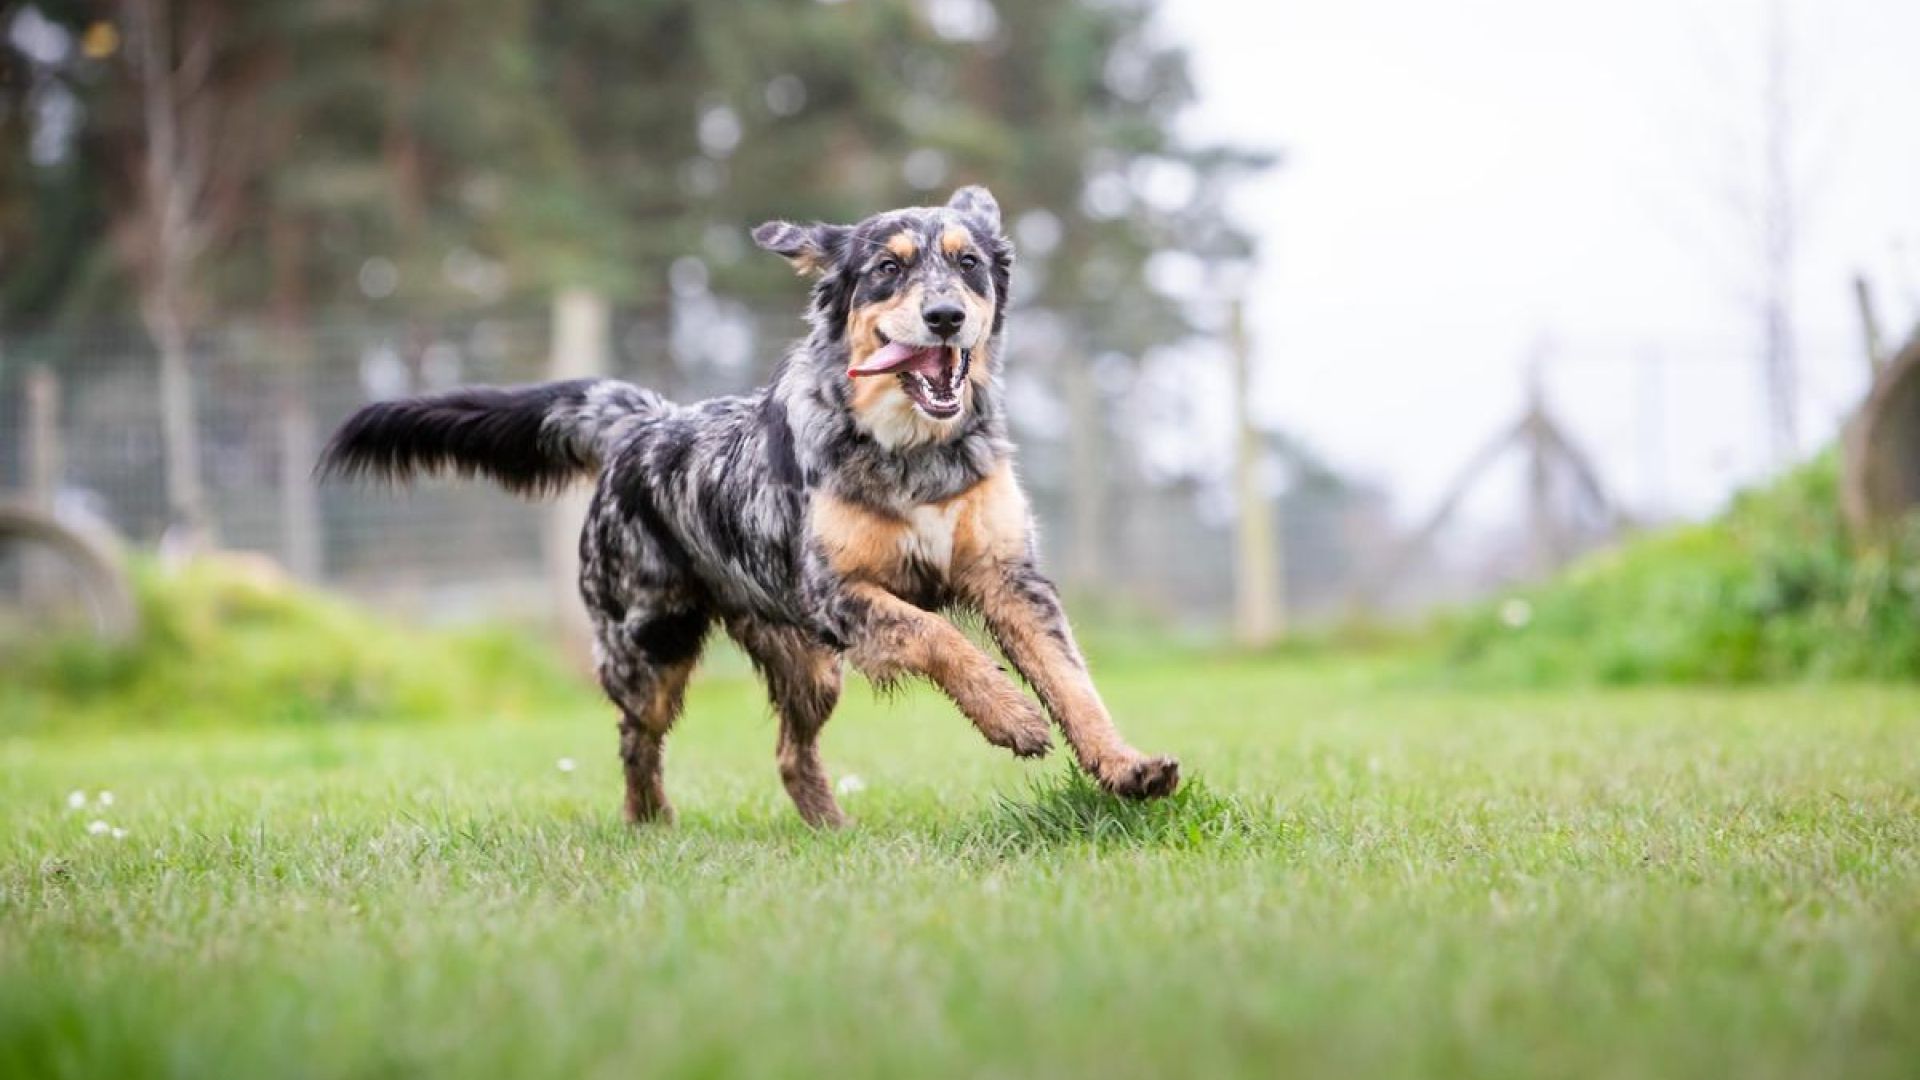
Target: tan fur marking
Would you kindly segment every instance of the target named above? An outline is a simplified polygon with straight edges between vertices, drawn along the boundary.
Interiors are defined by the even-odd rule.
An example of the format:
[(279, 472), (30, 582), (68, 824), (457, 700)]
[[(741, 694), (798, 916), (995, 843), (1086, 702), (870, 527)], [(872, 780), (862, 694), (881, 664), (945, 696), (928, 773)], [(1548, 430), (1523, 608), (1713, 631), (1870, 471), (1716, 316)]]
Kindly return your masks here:
[(804, 632), (737, 617), (728, 622), (728, 632), (747, 651), (763, 674), (780, 722), (776, 759), (782, 781), (803, 820), (815, 827), (834, 828), (847, 820), (835, 801), (828, 774), (819, 754), (818, 736), (838, 700), (841, 687), (841, 658), (838, 652), (820, 645)]
[(908, 528), (906, 521), (876, 512), (823, 491), (816, 491), (811, 500), (811, 527), (834, 570), (844, 578), (904, 588), (903, 538)]
[(1000, 562), (1020, 558), (1028, 549), (1028, 503), (1016, 479), (1010, 462), (1002, 462), (991, 475), (953, 500), (964, 503), (966, 510), (957, 518), (953, 540), (953, 575), (959, 576), (981, 561)]
[(814, 250), (810, 249), (788, 259), (797, 275), (804, 276), (809, 276), (821, 273), (828, 269), (831, 263)]
[(940, 245), (943, 253), (949, 256), (956, 256), (965, 251), (972, 245), (972, 236), (966, 229), (956, 226), (950, 226), (943, 231), (940, 240)]
[(662, 776), (663, 741), (681, 711), (685, 690), (695, 665), (690, 662), (661, 669), (647, 702), (622, 702), (623, 712), (635, 703), (642, 706), (641, 713), (625, 712), (620, 724), (621, 754), (626, 783), (625, 816), (631, 822), (657, 821), (671, 823), (674, 817), (672, 805), (665, 792)]
[(851, 360), (856, 364), (881, 347), (880, 323), (904, 309), (917, 313), (921, 305), (921, 288), (916, 285), (886, 300), (865, 305), (850, 312), (847, 324)]
[(886, 242), (887, 249), (904, 263), (911, 262), (918, 254), (919, 248), (912, 236), (902, 231), (889, 238)]
[(915, 508), (906, 516), (894, 516), (852, 503), (826, 492), (817, 492), (812, 499), (812, 529), (836, 572), (849, 579), (871, 581), (889, 587), (903, 587), (911, 580), (910, 559), (945, 573), (955, 579), (982, 562), (996, 565), (1023, 557), (1028, 549), (1028, 504), (1009, 463), (1003, 463), (984, 480), (950, 499)]

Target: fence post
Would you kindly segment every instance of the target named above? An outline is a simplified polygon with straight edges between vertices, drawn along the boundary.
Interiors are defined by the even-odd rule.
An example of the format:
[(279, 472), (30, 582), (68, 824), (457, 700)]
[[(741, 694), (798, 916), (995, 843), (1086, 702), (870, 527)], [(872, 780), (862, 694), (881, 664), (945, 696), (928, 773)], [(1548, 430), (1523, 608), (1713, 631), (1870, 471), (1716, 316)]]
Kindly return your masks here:
[(1244, 324), (1243, 302), (1235, 299), (1230, 308), (1229, 344), (1233, 379), (1235, 442), (1235, 486), (1237, 495), (1235, 621), (1236, 638), (1242, 645), (1258, 647), (1270, 643), (1281, 629), (1280, 579), (1275, 567), (1278, 544), (1271, 503), (1262, 477), (1260, 435), (1252, 420), (1251, 391), (1251, 350)]
[[(323, 571), (322, 540), (318, 489), (313, 474), (317, 443), (310, 402), (299, 386), (284, 386), (278, 409), (283, 555), (288, 570), (296, 579), (311, 583), (319, 581)], [(282, 373), (289, 385), (300, 378), (296, 370)]]
[(57, 376), (45, 366), (36, 365), (27, 372), (25, 390), (26, 420), (25, 436), (26, 496), (31, 506), (44, 512), (52, 513), (62, 468), (59, 423), (59, 384)]
[[(591, 495), (577, 488), (556, 499), (547, 513), (543, 539), (544, 557), (556, 618), (563, 644), (571, 655), (583, 661), (591, 655), (590, 627), (578, 596), (579, 536)], [(557, 380), (599, 376), (607, 373), (610, 330), (610, 308), (604, 296), (592, 289), (572, 288), (561, 291), (554, 299), (550, 375)]]

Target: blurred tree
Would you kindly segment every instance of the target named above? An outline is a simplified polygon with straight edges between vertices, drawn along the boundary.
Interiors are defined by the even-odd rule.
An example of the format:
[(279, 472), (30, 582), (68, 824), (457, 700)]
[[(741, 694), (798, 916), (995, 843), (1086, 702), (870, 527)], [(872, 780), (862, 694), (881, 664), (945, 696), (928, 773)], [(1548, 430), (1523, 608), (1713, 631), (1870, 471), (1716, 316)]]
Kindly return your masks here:
[(1205, 267), (1250, 254), (1250, 241), (1227, 217), (1222, 202), (1233, 179), (1271, 163), (1265, 154), (1187, 145), (1175, 132), (1176, 119), (1193, 97), (1183, 52), (1158, 39), (1149, 0), (1040, 0), (995, 6), (983, 0), (874, 0), (857, 4), (792, 3), (785, 0), (719, 5), (691, 0), (545, 0), (538, 19), (539, 71), (618, 230), (604, 235), (602, 278), (630, 298), (665, 298), (670, 263), (696, 253), (716, 288), (740, 295), (786, 295), (792, 288), (778, 262), (750, 256), (741, 239), (749, 225), (772, 216), (850, 220), (889, 206), (937, 201), (958, 183), (985, 182), (996, 190), (1021, 245), (1017, 300), (1061, 314), (1054, 359), (1067, 413), (1073, 545), (1068, 577), (1082, 583), (1097, 579), (1108, 522), (1107, 478), (1115, 449), (1104, 430), (1113, 411), (1094, 368), (1122, 373), (1148, 349), (1185, 336), (1209, 289)]
[[(984, 0), (887, 0), (847, 5), (758, 0), (724, 6), (690, 0), (402, 0), (375, 5), (272, 0), (127, 0), (111, 18), (82, 0), (33, 0), (11, 18), (49, 26), (62, 44), (36, 47), (36, 34), (9, 33), (0, 56), (0, 237), (70, 228), (61, 274), (6, 273), (9, 318), (25, 315), (29, 280), (69, 282), (37, 292), (31, 311), (44, 314), (113, 227), (100, 221), (135, 214), (145, 124), (132, 20), (150, 9), (187, 34), (175, 50), (206, 74), (180, 109), (189, 144), (217, 143), (221, 151), (204, 171), (209, 254), (193, 284), (224, 313), (266, 310), (300, 267), (309, 304), (322, 308), (478, 306), (541, 296), (559, 280), (600, 284), (635, 299), (664, 296), (667, 266), (689, 252), (707, 258), (719, 285), (745, 294), (785, 288), (776, 262), (744, 258), (743, 229), (771, 215), (852, 219), (878, 207), (935, 200), (963, 181), (994, 185), (1022, 237), (1024, 300), (1074, 313), (1086, 324), (1088, 352), (1137, 352), (1185, 329), (1185, 305), (1145, 281), (1147, 259), (1174, 252), (1208, 258), (1245, 253), (1248, 241), (1220, 212), (1226, 181), (1265, 159), (1236, 151), (1185, 147), (1171, 129), (1191, 95), (1182, 53), (1156, 39), (1147, 0), (1043, 0), (997, 7)], [(110, 288), (82, 298), (94, 310), (116, 306)]]
[(734, 292), (783, 288), (784, 267), (759, 257), (733, 265), (746, 246), (722, 236), (773, 216), (851, 220), (885, 207), (938, 200), (961, 182), (987, 182), (1012, 211), (1027, 210), (1026, 301), (1085, 312), (1092, 351), (1141, 349), (1186, 326), (1179, 304), (1146, 286), (1142, 270), (1149, 255), (1174, 251), (1206, 258), (1246, 255), (1250, 242), (1222, 213), (1221, 197), (1234, 175), (1269, 162), (1262, 154), (1183, 145), (1172, 126), (1193, 95), (1182, 52), (1157, 40), (1149, 1), (1039, 0), (996, 7), (983, 0), (887, 0), (842, 5), (765, 0), (723, 6), (691, 0), (542, 0), (536, 20), (537, 69), (545, 98), (564, 116), (592, 189), (619, 231), (602, 237), (603, 272), (641, 294), (665, 290), (665, 270), (676, 257), (699, 252)]
[(197, 544), (211, 539), (212, 524), (203, 489), (189, 351), (194, 328), (207, 308), (197, 274), (200, 257), (231, 232), (242, 211), (246, 159), (258, 115), (252, 102), (262, 71), (247, 48), (237, 8), (217, 0), (127, 0), (118, 7), (129, 47), (118, 49), (119, 28), (112, 23), (90, 23), (82, 35), (113, 40), (113, 47), (82, 48), (93, 60), (121, 55), (126, 75), (95, 98), (97, 123), (90, 124), (86, 144), (97, 148), (106, 167), (110, 237), (132, 277), (140, 318), (157, 348), (166, 491), (171, 519)]
[(56, 321), (75, 299), (99, 291), (92, 281), (107, 258), (101, 177), (74, 151), (84, 121), (90, 71), (97, 66), (84, 53), (79, 33), (91, 6), (82, 0), (51, 0), (45, 3), (17, 8), (0, 17), (0, 317), (14, 328), (30, 328)]
[[(1035, 310), (1019, 330), (1068, 418), (1058, 440), (1032, 447), (1030, 463), (1067, 472), (1055, 486), (1072, 494), (1066, 577), (1096, 581), (1113, 526), (1112, 478), (1133, 473), (1130, 442), (1109, 432), (1141, 357), (1211, 324), (1233, 286), (1212, 270), (1250, 252), (1222, 205), (1235, 179), (1270, 162), (1265, 155), (1185, 141), (1176, 123), (1194, 95), (1184, 54), (1160, 33), (1154, 0), (735, 0), (325, 0), (23, 0), (0, 17), (0, 311), (8, 329), (145, 312), (158, 337), (188, 337), (199, 320), (267, 322), (290, 371), (309, 367), (308, 326), (329, 313), (427, 325), (446, 313), (541, 306), (559, 286), (592, 285), (623, 306), (664, 313), (681, 293), (707, 291), (790, 313), (795, 287), (781, 262), (753, 254), (746, 230), (770, 216), (850, 220), (889, 206), (940, 201), (959, 183), (984, 182), (997, 192), (1020, 251), (1014, 300)], [(150, 12), (169, 30), (169, 80), (148, 80), (138, 18)], [(174, 149), (150, 170), (154, 115), (173, 115)], [(161, 229), (169, 205), (186, 228)], [(151, 315), (174, 311), (178, 332)]]

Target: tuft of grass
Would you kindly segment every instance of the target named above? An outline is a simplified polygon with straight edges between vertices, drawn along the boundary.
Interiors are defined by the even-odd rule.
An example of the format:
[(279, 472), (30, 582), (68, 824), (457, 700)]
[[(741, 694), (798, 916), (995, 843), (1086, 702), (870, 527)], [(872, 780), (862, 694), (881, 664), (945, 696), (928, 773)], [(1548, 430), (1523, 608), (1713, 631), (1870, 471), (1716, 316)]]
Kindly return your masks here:
[(1214, 792), (1202, 777), (1187, 776), (1172, 797), (1148, 801), (1124, 800), (1105, 791), (1070, 762), (1062, 770), (1028, 781), (1023, 792), (999, 795), (978, 826), (977, 837), (985, 845), (1003, 849), (1028, 850), (1071, 844), (1199, 849), (1271, 839), (1281, 834), (1281, 824), (1270, 809), (1256, 808), (1248, 799)]

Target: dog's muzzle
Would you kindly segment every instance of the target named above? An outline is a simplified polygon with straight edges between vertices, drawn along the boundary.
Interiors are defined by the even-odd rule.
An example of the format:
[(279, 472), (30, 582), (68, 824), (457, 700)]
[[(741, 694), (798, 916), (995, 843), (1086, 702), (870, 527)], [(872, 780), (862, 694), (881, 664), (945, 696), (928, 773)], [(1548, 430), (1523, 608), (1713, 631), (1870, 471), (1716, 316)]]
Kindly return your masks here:
[(895, 375), (917, 408), (934, 419), (951, 419), (962, 410), (961, 394), (970, 370), (972, 350), (948, 344), (923, 346), (889, 342), (847, 370), (851, 378)]

